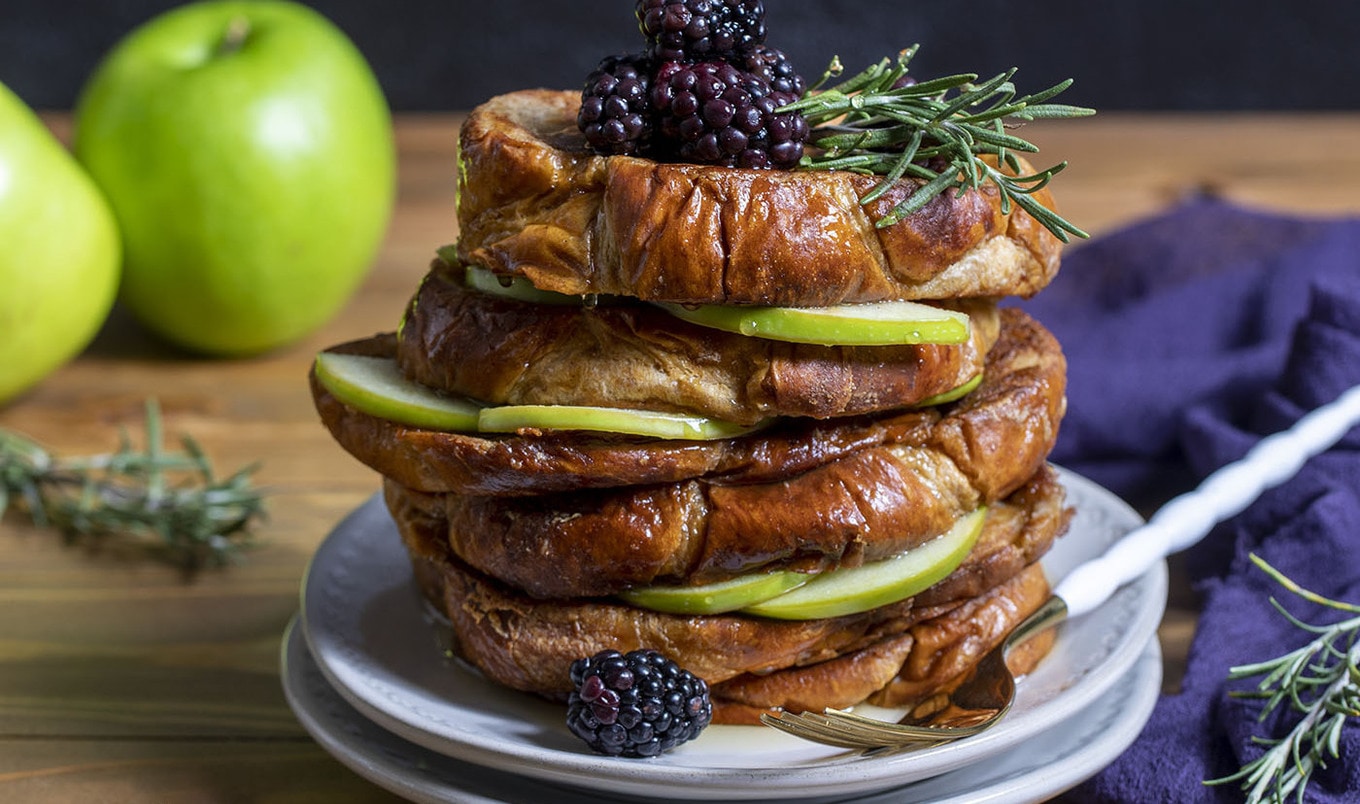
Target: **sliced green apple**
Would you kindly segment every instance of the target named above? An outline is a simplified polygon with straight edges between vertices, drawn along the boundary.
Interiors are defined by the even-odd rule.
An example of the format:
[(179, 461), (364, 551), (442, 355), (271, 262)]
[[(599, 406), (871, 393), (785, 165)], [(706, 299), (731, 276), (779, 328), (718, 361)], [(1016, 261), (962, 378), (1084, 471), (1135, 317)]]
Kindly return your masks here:
[(646, 410), (587, 406), (555, 405), (509, 405), (483, 408), (479, 413), (478, 428), (485, 432), (515, 432), (521, 429), (581, 430), (672, 439), (707, 440), (735, 437), (751, 431), (751, 427), (700, 416)]
[(392, 358), (323, 352), (316, 357), (315, 370), (319, 382), (339, 400), (366, 413), (389, 420), (429, 429), (455, 431), (473, 431), (477, 429), (479, 405), (467, 400), (445, 396), (405, 378)]
[(983, 379), (982, 373), (978, 373), (966, 382), (954, 388), (926, 398), (916, 403), (915, 407), (922, 408), (940, 405), (960, 399), (975, 390), (981, 383)]
[(970, 335), (970, 321), (966, 314), (909, 301), (886, 301), (815, 308), (751, 306), (702, 305), (693, 307), (667, 303), (658, 305), (678, 317), (695, 324), (744, 335), (782, 341), (827, 345), (862, 346), (918, 344), (955, 344), (965, 342)]
[(583, 297), (564, 294), (538, 289), (528, 280), (522, 277), (513, 277), (498, 275), (480, 266), (466, 266), (465, 282), (467, 286), (479, 292), (536, 304), (571, 305), (580, 306), (583, 302)]
[(828, 618), (865, 611), (910, 597), (937, 583), (958, 567), (969, 553), (982, 529), (986, 510), (984, 506), (958, 520), (950, 531), (922, 545), (894, 557), (851, 568), (843, 568), (821, 574), (789, 592), (743, 608), (742, 612), (771, 618), (797, 620)]
[(791, 571), (775, 571), (766, 573), (756, 572), (717, 582), (694, 586), (655, 585), (628, 590), (619, 594), (620, 598), (635, 606), (661, 612), (681, 614), (713, 614), (737, 610), (775, 597), (807, 582), (813, 575)]
[(645, 410), (563, 405), (510, 405), (485, 407), (467, 399), (447, 396), (404, 378), (393, 359), (322, 351), (315, 360), (316, 375), (321, 384), (338, 399), (369, 414), (400, 423), (437, 430), (506, 433), (525, 429), (593, 431), (671, 439), (702, 440), (729, 438), (750, 432), (761, 425), (747, 426), (699, 416)]

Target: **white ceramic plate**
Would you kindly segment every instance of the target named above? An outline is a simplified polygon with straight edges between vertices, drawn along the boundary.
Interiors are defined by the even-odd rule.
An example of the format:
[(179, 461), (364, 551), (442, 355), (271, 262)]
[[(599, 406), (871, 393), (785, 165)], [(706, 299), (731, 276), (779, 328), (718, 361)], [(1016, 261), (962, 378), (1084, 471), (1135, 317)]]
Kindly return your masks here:
[[(711, 726), (696, 740), (647, 762), (595, 755), (566, 729), (562, 707), (497, 686), (446, 655), (443, 630), (433, 622), (413, 583), (409, 561), (381, 499), (375, 496), (342, 521), (316, 552), (303, 584), (302, 614), (306, 639), (319, 667), (333, 688), (364, 716), (407, 741), (452, 758), (545, 781), (629, 795), (655, 795), (659, 787), (673, 798), (708, 799), (799, 798), (866, 793), (936, 776), (995, 757), (1036, 737), (1091, 705), (1129, 671), (1155, 633), (1166, 603), (1166, 568), (1162, 562), (1090, 614), (1064, 624), (1052, 653), (1021, 685), (1013, 710), (1000, 724), (976, 737), (905, 754), (866, 756), (818, 745), (761, 727)], [(1068, 532), (1043, 561), (1054, 581), (1081, 561), (1096, 555), (1142, 519), (1114, 495), (1069, 471), (1061, 474), (1077, 513)]]
[[(286, 632), (282, 648), (282, 673), (285, 694), (302, 724), (327, 751), (360, 775), (387, 790), (416, 802), (479, 804), (543, 804), (595, 804), (602, 799), (597, 791), (584, 791), (454, 759), (407, 742), (360, 715), (327, 682), (308, 649), (300, 624), (295, 621)], [(1043, 801), (1066, 790), (1097, 772), (1122, 752), (1135, 739), (1158, 698), (1162, 665), (1157, 639), (1151, 639), (1131, 669), (1111, 689), (1065, 723), (981, 764), (852, 800), (841, 796), (820, 800), (862, 804), (900, 804), (913, 801), (937, 804), (1019, 804)]]

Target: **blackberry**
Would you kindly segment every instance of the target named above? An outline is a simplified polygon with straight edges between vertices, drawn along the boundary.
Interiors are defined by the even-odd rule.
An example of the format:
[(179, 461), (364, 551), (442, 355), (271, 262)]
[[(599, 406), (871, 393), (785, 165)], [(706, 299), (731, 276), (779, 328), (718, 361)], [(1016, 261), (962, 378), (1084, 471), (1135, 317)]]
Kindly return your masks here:
[(660, 60), (703, 60), (728, 57), (763, 43), (766, 33), (763, 0), (636, 0), (636, 14), (640, 30), (648, 41), (650, 53)]
[(666, 62), (659, 67), (652, 84), (651, 101), (657, 115), (658, 144), (674, 151), (670, 156), (686, 162), (750, 168), (791, 168), (798, 163), (810, 130), (805, 119), (795, 112), (775, 113), (777, 108), (797, 98), (791, 93), (774, 91), (765, 79), (722, 60), (696, 63)]
[(601, 754), (629, 757), (652, 757), (694, 738), (710, 723), (712, 708), (707, 684), (655, 650), (643, 649), (623, 654), (615, 650), (604, 650), (589, 658), (576, 659), (569, 670), (574, 689), (568, 700), (567, 723), (572, 732)]
[(645, 56), (627, 54), (607, 57), (586, 78), (576, 123), (590, 145), (597, 153), (635, 155), (645, 150), (652, 131), (652, 114), (649, 97), (651, 66)]
[(746, 70), (764, 79), (769, 85), (772, 92), (788, 95), (793, 99), (799, 98), (806, 92), (806, 84), (782, 51), (759, 44), (744, 55), (741, 66)]

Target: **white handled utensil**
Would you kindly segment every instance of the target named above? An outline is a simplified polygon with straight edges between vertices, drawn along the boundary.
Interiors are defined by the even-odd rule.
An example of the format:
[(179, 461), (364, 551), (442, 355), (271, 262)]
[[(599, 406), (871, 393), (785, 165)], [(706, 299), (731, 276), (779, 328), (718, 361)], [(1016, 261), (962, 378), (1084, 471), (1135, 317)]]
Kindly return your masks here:
[(1200, 541), (1215, 525), (1243, 511), (1265, 491), (1293, 477), (1310, 458), (1328, 449), (1360, 422), (1360, 386), (1352, 387), (1332, 402), (1305, 415), (1290, 428), (1262, 439), (1244, 457), (1213, 472), (1195, 489), (1172, 499), (1143, 525), (1127, 533), (1103, 555), (1077, 566), (1059, 582), (1052, 597), (1012, 631), (1004, 642), (981, 659), (973, 676), (949, 695), (949, 704), (920, 717), (909, 715), (898, 723), (890, 723), (839, 710), (761, 715), (766, 724), (808, 740), (843, 747), (870, 749), (946, 741), (975, 734), (991, 726), (1009, 709), (1015, 693), (1015, 680), (1005, 660), (1010, 650), (1032, 636), (1068, 618), (1088, 613), (1106, 601), (1120, 586), (1141, 576), (1159, 561)]

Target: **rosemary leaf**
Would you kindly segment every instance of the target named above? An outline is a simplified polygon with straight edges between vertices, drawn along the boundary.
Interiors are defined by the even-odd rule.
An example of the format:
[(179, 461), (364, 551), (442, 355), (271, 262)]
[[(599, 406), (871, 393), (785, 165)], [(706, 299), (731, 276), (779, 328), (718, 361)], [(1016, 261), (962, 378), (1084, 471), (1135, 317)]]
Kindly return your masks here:
[(967, 74), (957, 74), (919, 82), (899, 89), (896, 94), (911, 96), (932, 96), (942, 94), (950, 90), (970, 85), (979, 78), (978, 74), (971, 73)]
[(920, 130), (916, 132), (906, 131), (901, 127), (864, 130), (849, 130), (842, 132), (829, 133), (816, 139), (815, 144), (822, 149), (843, 152), (847, 151), (889, 148), (911, 141)]
[(982, 151), (984, 145), (1031, 153), (1037, 152), (1037, 147), (1031, 143), (1016, 136), (983, 127), (969, 127), (975, 150)]
[(1253, 554), (1250, 560), (1284, 588), (1305, 600), (1356, 616), (1325, 626), (1308, 624), (1289, 614), (1274, 597), (1269, 602), (1293, 625), (1316, 636), (1308, 644), (1273, 659), (1230, 668), (1228, 679), (1233, 680), (1264, 675), (1253, 691), (1229, 693), (1236, 697), (1265, 699), (1259, 719), (1263, 720), (1283, 704), (1300, 717), (1283, 740), (1270, 740), (1254, 736), (1253, 741), (1268, 747), (1261, 755), (1229, 775), (1205, 781), (1206, 785), (1238, 784), (1248, 803), (1282, 802), (1291, 795), (1301, 802), (1313, 771), (1341, 753), (1340, 733), (1349, 719), (1360, 715), (1360, 608), (1354, 604), (1332, 600), (1305, 589)]
[(1020, 163), (1013, 152), (1038, 153), (1036, 145), (1006, 130), (1007, 122), (1080, 117), (1095, 114), (1090, 108), (1047, 102), (1070, 86), (1070, 78), (1042, 91), (1017, 97), (1013, 68), (977, 84), (977, 74), (962, 73), (913, 83), (907, 79), (910, 61), (918, 49), (915, 45), (899, 54), (896, 60), (883, 59), (827, 89), (819, 90), (843, 69), (837, 58), (812, 91), (780, 110), (800, 112), (813, 130), (809, 141), (820, 153), (805, 155), (799, 166), (805, 169), (852, 170), (884, 177), (859, 200), (865, 205), (881, 198), (894, 183), (908, 175), (926, 182), (875, 224), (881, 228), (895, 224), (946, 191), (977, 190), (985, 180), (997, 185), (1005, 212), (1017, 205), (1063, 241), (1088, 234), (1032, 198), (1066, 163), (1026, 176), (1013, 176), (982, 161), (980, 156), (994, 153), (1001, 164), (1014, 171)]
[(1015, 119), (1027, 121), (1043, 118), (1048, 119), (1058, 119), (1085, 116), (1089, 116), (1089, 110), (1081, 107), (1059, 104), (1044, 104), (1040, 105), (1026, 105), (1024, 109), (1012, 115)]
[(69, 542), (93, 546), (111, 542), (133, 546), (188, 571), (231, 563), (252, 543), (250, 527), (265, 515), (262, 494), (249, 480), (257, 466), (247, 467), (224, 479), (218, 479), (206, 454), (192, 438), (181, 437), (181, 451), (166, 450), (159, 405), (148, 399), (145, 410), (145, 448), (137, 449), (126, 432), (121, 432), (117, 452), (59, 461), (35, 441), (0, 428), (0, 516), (11, 505), (26, 512), (35, 526), (58, 528)]
[(893, 209), (884, 219), (890, 222), (885, 225), (890, 225), (915, 212), (922, 208), (932, 199), (949, 187), (954, 185), (957, 179), (947, 174), (940, 174), (933, 180), (920, 188), (904, 201), (897, 205)]
[(923, 131), (917, 130), (911, 137), (896, 165), (885, 174), (885, 179), (861, 199), (862, 203), (867, 204), (876, 200), (904, 175), (911, 166), (923, 138)]
[[(1029, 106), (1037, 106), (1068, 89), (1072, 85), (1073, 80), (1069, 78), (1064, 80), (1045, 90), (1025, 96), (1018, 101), (1024, 103)], [(1081, 107), (1068, 107), (1078, 111)], [(1089, 113), (1084, 110), (1081, 113)]]
[(960, 114), (965, 109), (979, 105), (989, 98), (999, 93), (1003, 93), (1010, 97), (1014, 96), (1014, 89), (1008, 80), (1016, 70), (1012, 69), (1006, 73), (1001, 74), (980, 85), (974, 86), (962, 92), (951, 102), (942, 108), (933, 122), (941, 122)]

